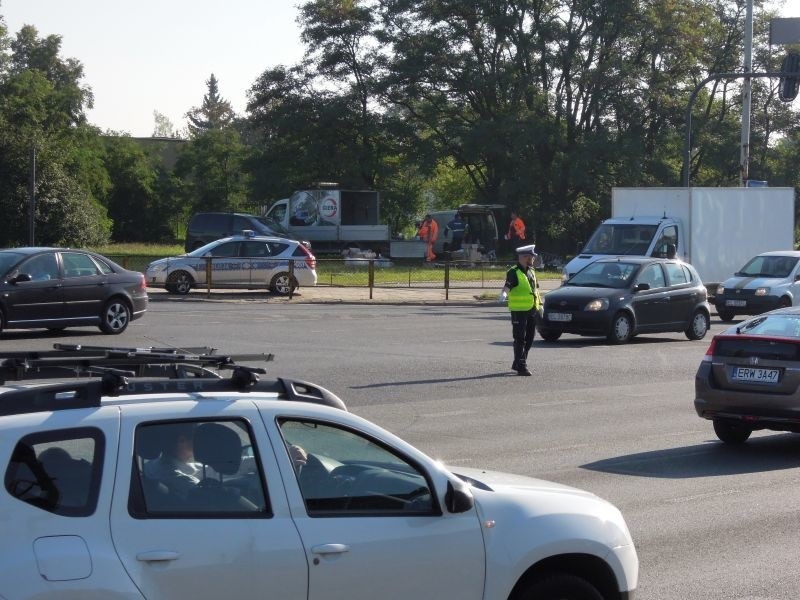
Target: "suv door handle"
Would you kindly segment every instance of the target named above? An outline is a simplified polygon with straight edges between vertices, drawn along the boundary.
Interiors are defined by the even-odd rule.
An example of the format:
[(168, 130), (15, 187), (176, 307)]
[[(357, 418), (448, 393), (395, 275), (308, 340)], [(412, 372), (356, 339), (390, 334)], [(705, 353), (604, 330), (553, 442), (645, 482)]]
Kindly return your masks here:
[(349, 551), (349, 546), (344, 544), (337, 544), (333, 543), (331, 544), (326, 544), (315, 546), (311, 548), (311, 552), (315, 554), (319, 554), (323, 555), (330, 554), (337, 554), (344, 553)]
[(177, 551), (157, 550), (153, 551), (149, 551), (137, 553), (136, 558), (137, 560), (145, 562), (153, 562), (170, 561), (178, 559), (180, 555)]

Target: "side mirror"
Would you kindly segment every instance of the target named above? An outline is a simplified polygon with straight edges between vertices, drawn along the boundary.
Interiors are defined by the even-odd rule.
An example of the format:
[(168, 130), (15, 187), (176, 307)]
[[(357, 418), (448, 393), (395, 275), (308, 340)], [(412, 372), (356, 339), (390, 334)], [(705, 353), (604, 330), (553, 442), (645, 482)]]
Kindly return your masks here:
[(473, 508), (474, 504), (474, 499), (468, 489), (468, 486), (462, 482), (454, 485), (452, 481), (448, 480), (447, 489), (445, 496), (445, 505), (448, 511), (455, 514), (465, 512)]
[(28, 282), (32, 281), (32, 276), (27, 273), (20, 273), (15, 276), (9, 279), (9, 283), (16, 284), (22, 282)]
[(643, 291), (648, 290), (650, 289), (650, 285), (648, 283), (640, 282), (642, 283), (637, 283), (634, 287), (634, 291)]

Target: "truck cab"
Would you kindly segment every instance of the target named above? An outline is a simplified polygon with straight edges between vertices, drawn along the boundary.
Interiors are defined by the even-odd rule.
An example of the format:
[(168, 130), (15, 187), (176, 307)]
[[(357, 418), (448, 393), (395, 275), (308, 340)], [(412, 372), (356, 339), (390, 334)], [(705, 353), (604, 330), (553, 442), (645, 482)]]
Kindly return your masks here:
[(564, 268), (562, 276), (564, 280), (568, 279), (587, 265), (604, 256), (648, 256), (666, 258), (683, 257), (685, 253), (683, 235), (680, 221), (667, 217), (631, 217), (629, 218), (609, 218), (601, 223), (581, 250)]

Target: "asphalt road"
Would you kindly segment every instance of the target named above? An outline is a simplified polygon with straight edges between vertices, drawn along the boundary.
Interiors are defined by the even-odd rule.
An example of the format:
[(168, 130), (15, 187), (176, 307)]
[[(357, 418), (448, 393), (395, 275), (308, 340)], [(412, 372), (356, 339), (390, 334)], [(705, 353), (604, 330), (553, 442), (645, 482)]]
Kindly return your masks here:
[[(2, 349), (42, 349), (54, 342), (134, 346), (215, 346), (223, 352), (274, 352), (277, 360), (267, 367), (271, 374), (302, 378), (324, 385), (342, 397), (352, 411), (374, 421), (449, 464), (479, 466), (544, 478), (590, 490), (616, 504), (625, 514), (641, 560), (638, 599), (795, 599), (800, 597), (800, 580), (795, 574), (800, 558), (800, 547), (795, 530), (800, 521), (800, 435), (758, 433), (742, 448), (728, 448), (716, 440), (710, 423), (697, 418), (692, 407), (694, 374), (711, 338), (692, 343), (682, 334), (643, 336), (624, 346), (608, 346), (603, 340), (566, 336), (556, 345), (537, 341), (531, 354), (534, 378), (517, 377), (511, 370), (510, 321), (503, 306), (386, 306), (299, 304), (154, 302), (147, 315), (118, 337), (101, 336), (95, 328), (68, 330), (61, 335), (7, 331), (0, 342)], [(712, 334), (724, 326), (712, 319)]]

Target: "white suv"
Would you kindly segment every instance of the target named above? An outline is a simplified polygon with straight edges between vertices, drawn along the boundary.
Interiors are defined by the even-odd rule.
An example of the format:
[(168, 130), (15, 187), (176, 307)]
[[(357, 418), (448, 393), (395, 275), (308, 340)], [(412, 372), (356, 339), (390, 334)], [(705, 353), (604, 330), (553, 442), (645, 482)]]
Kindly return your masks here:
[[(256, 358), (193, 354), (181, 355), (161, 350), (76, 349), (0, 356), (0, 376), (11, 379), (30, 374), (38, 377), (65, 367), (103, 373), (102, 379), (10, 388), (0, 395), (0, 454), (5, 478), (0, 500), (3, 534), (0, 544), (0, 597), (6, 600), (59, 598), (237, 600), (261, 599), (494, 599), (631, 600), (637, 583), (638, 559), (629, 531), (618, 509), (590, 493), (536, 479), (459, 468), (452, 471), (378, 426), (348, 412), (339, 398), (315, 385), (290, 380), (258, 381), (257, 369), (235, 367), (236, 361)], [(133, 379), (124, 370), (172, 372), (187, 379)], [(209, 367), (234, 368), (231, 379), (220, 379)]]

